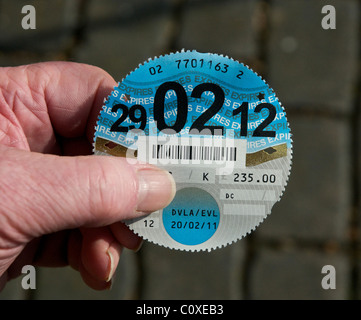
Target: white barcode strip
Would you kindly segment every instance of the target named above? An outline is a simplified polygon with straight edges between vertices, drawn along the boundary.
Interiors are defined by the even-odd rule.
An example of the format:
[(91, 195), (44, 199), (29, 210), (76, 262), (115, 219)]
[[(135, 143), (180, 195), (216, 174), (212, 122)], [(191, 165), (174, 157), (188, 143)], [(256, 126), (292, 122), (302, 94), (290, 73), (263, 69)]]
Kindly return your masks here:
[(247, 148), (247, 143), (246, 139), (238, 139), (207, 137), (186, 137), (160, 136), (146, 136), (140, 135), (136, 142), (138, 151), (137, 158), (138, 160), (161, 166), (166, 165), (203, 165), (225, 169), (233, 170), (234, 167), (241, 168), (245, 168), (245, 163)]
[(152, 145), (152, 159), (158, 159), (181, 160), (193, 160), (216, 161), (237, 161), (237, 147), (207, 146), (197, 146), (175, 145), (161, 144)]

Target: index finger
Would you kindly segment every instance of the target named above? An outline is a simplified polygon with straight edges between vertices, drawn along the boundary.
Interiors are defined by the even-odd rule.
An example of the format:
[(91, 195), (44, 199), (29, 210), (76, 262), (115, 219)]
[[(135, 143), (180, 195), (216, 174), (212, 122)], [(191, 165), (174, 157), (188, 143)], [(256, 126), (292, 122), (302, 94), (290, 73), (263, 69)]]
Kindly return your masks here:
[(91, 143), (97, 116), (103, 103), (104, 98), (108, 96), (116, 84), (113, 78), (102, 69), (89, 65), (70, 62), (46, 62), (10, 68), (2, 68), (0, 75), (1, 108), (8, 117), (3, 127), (11, 126), (15, 130), (11, 131), (7, 130), (13, 140), (23, 137), (27, 140), (30, 150), (41, 152), (52, 152), (56, 146), (56, 137), (74, 138), (86, 136)]
[(52, 81), (49, 82), (45, 90), (45, 95), (49, 116), (56, 132), (64, 137), (77, 137), (86, 134), (89, 141), (92, 141), (92, 137), (94, 133), (94, 128), (98, 114), (104, 100), (110, 93), (116, 84), (115, 80), (105, 71), (97, 67), (85, 64), (65, 62), (58, 62), (54, 63), (46, 63), (40, 66), (42, 68), (48, 68), (48, 72), (52, 73)]

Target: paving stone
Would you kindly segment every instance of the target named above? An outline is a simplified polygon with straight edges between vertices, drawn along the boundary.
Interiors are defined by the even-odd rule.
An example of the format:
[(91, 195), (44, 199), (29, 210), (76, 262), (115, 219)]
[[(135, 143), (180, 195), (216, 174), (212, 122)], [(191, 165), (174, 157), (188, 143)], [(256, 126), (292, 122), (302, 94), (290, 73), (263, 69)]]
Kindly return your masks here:
[(244, 242), (242, 240), (232, 245), (209, 252), (201, 252), (195, 253), (180, 251), (170, 250), (166, 248), (147, 243), (142, 247), (142, 254), (144, 274), (144, 278), (142, 299), (159, 299), (163, 300), (170, 299), (238, 299), (242, 298), (241, 288), (242, 286), (242, 271), (244, 251)]
[[(341, 253), (336, 252), (332, 253), (326, 253), (305, 249), (301, 249), (275, 250), (266, 248), (262, 248), (257, 255), (250, 276), (251, 299), (300, 300), (315, 300), (348, 299), (349, 295), (349, 272), (348, 257)], [(324, 265), (332, 265), (336, 271), (336, 289), (330, 289), (326, 290), (322, 288), (321, 281), (327, 274), (321, 272)]]
[[(0, 14), (0, 50), (11, 51), (19, 51), (26, 50), (38, 52), (51, 51), (61, 51), (71, 43), (73, 30), (76, 24), (77, 2), (70, 0), (55, 0), (51, 1), (41, 0), (28, 0), (14, 1), (0, 0), (1, 9)], [(26, 14), (21, 13), (22, 8), (26, 5), (32, 5), (36, 11), (36, 29), (32, 29), (24, 30), (21, 23)]]
[(39, 268), (37, 278), (37, 288), (34, 298), (38, 300), (57, 299), (55, 300), (71, 299), (94, 300), (92, 299), (107, 300), (112, 300), (129, 299), (134, 298), (135, 294), (137, 278), (135, 255), (134, 253), (125, 249), (122, 255), (116, 272), (113, 278), (112, 286), (110, 290), (98, 291), (92, 289), (85, 285), (78, 272), (69, 267), (63, 268)]
[(293, 136), (293, 163), (290, 178), (284, 194), (280, 202), (274, 205), (271, 215), (257, 228), (257, 234), (261, 237), (270, 237), (274, 239), (292, 238), (297, 239), (323, 241), (339, 241), (344, 242), (348, 240), (348, 222), (350, 211), (350, 156), (349, 129), (345, 120), (330, 119), (305, 116), (292, 116), (288, 114), (288, 118)]
[(253, 57), (256, 52), (256, 46), (255, 33), (253, 19), (257, 6), (257, 1), (253, 0), (239, 1), (224, 1), (190, 0), (185, 7), (182, 23), (182, 28), (178, 44), (179, 48), (192, 49), (202, 52), (210, 52), (228, 55), (236, 59), (242, 60)]
[[(137, 1), (133, 6), (129, 1), (122, 5), (119, 1), (109, 0), (105, 1), (99, 0), (94, 0), (90, 4), (86, 38), (74, 53), (74, 60), (99, 66), (111, 74), (117, 81), (121, 81), (127, 74), (133, 70), (150, 57), (161, 54), (164, 46), (164, 36), (170, 21), (171, 2), (150, 1), (143, 1), (145, 5), (141, 6), (141, 1)], [(159, 10), (154, 9), (152, 5), (153, 4)]]
[[(269, 77), (268, 82), (275, 91), (282, 102), (287, 106), (294, 108), (298, 107), (322, 110), (328, 109), (340, 112), (350, 112), (352, 103), (352, 94), (357, 76), (358, 54), (358, 48), (360, 41), (360, 36), (358, 32), (358, 24), (360, 19), (361, 5), (359, 0), (316, 0), (312, 1), (302, 0), (276, 0), (272, 2), (271, 17), (271, 36), (269, 40)], [(336, 30), (324, 30), (321, 26), (321, 20), (326, 15), (321, 13), (321, 9), (325, 4), (334, 5), (336, 12)]]
[(152, 19), (162, 12), (168, 12), (172, 4), (172, 0), (127, 0), (123, 1), (113, 0), (106, 0), (102, 1), (98, 0), (91, 0), (89, 3), (89, 7), (87, 11), (89, 21), (93, 26), (93, 23), (100, 25), (100, 24), (105, 25), (113, 24), (115, 21), (119, 24), (129, 24), (136, 23), (144, 19)]

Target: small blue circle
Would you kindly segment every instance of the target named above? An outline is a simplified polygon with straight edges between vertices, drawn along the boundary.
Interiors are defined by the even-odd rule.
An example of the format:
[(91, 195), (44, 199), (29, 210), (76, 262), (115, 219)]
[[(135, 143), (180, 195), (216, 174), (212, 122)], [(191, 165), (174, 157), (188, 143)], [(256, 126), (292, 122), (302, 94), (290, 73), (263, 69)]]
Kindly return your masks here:
[(179, 243), (186, 245), (197, 245), (206, 241), (212, 237), (216, 231), (218, 227), (220, 219), (220, 213), (218, 205), (215, 199), (207, 192), (198, 188), (186, 188), (178, 191), (172, 202), (163, 211), (163, 224), (169, 236)]

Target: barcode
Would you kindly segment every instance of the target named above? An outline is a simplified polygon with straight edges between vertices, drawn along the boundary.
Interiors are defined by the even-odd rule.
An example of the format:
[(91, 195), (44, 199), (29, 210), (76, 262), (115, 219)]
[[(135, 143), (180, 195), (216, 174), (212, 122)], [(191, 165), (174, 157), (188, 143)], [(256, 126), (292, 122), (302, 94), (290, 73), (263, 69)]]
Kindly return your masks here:
[(152, 159), (186, 160), (221, 161), (237, 161), (237, 147), (207, 146), (196, 146), (174, 145), (157, 144), (152, 146)]
[(138, 137), (137, 144), (138, 149), (137, 156), (138, 160), (161, 166), (170, 165), (204, 165), (219, 168), (226, 168), (231, 169), (235, 167), (240, 168), (245, 168), (245, 163), (247, 148), (247, 143), (246, 139), (239, 139), (207, 137), (197, 137), (151, 136), (144, 136), (142, 135)]

